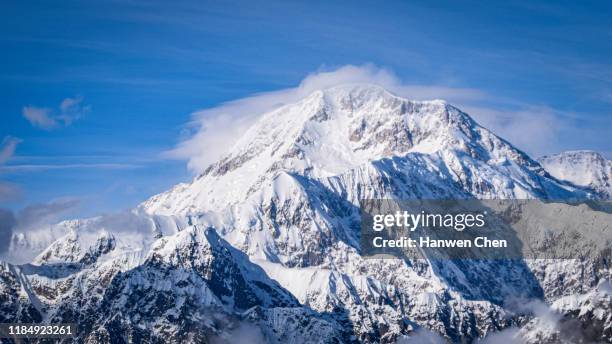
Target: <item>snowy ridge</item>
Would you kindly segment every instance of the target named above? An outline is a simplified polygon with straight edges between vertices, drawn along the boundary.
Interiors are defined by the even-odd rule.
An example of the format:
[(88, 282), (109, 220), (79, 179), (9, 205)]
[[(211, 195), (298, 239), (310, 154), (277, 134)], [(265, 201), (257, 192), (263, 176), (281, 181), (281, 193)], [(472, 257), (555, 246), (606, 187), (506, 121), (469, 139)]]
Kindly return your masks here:
[(548, 172), (556, 178), (574, 183), (574, 184), (592, 189), (605, 199), (612, 197), (612, 161), (606, 158), (597, 152), (589, 151), (569, 151), (558, 154), (547, 156), (540, 158), (540, 162)]

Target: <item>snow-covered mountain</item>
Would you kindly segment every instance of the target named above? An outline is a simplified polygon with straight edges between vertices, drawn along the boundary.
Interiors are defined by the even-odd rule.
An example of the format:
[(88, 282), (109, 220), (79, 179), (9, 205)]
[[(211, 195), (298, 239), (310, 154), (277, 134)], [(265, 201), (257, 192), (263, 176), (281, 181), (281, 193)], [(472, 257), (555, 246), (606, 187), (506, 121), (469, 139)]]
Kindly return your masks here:
[(542, 166), (553, 176), (561, 180), (565, 180), (580, 186), (591, 188), (604, 198), (608, 199), (612, 197), (612, 161), (606, 158), (597, 152), (589, 151), (569, 151), (554, 155), (546, 156), (539, 159)]
[[(591, 197), (591, 190), (553, 177), (537, 162), (444, 101), (415, 102), (403, 99), (373, 85), (345, 85), (314, 92), (303, 100), (264, 114), (236, 143), (227, 154), (192, 181), (150, 198), (136, 209), (115, 218), (104, 217), (60, 223), (65, 232), (28, 265), (2, 264), (0, 272), (0, 322), (16, 321), (79, 322), (81, 329), (79, 342), (200, 342), (230, 341), (246, 332), (250, 339), (273, 343), (392, 343), (406, 335), (408, 340), (421, 331), (433, 332), (451, 342), (469, 342), (505, 328), (518, 327), (520, 335), (530, 342), (564, 342), (564, 336), (556, 323), (542, 327), (537, 312), (509, 307), (507, 301), (519, 299), (538, 300), (579, 325), (589, 323), (588, 339), (612, 341), (612, 315), (610, 311), (610, 264), (592, 260), (553, 261), (549, 260), (452, 261), (365, 259), (359, 253), (359, 201), (367, 198), (430, 199), (470, 198), (491, 199), (559, 199)], [(11, 242), (11, 250), (29, 247), (24, 235)]]

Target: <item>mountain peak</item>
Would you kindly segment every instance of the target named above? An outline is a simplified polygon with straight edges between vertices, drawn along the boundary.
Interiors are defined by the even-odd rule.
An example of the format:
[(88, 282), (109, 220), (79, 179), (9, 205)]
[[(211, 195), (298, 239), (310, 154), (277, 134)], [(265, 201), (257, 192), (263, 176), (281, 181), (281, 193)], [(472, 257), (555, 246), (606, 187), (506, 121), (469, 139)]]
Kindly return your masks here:
[[(547, 193), (538, 176), (545, 174), (540, 165), (525, 154), (474, 121), (470, 116), (444, 101), (411, 101), (392, 94), (380, 86), (365, 84), (346, 84), (316, 91), (298, 102), (286, 105), (265, 114), (241, 136), (225, 156), (210, 166), (190, 184), (183, 184), (166, 193), (154, 197), (143, 204), (147, 212), (176, 213), (196, 213), (208, 210), (223, 209), (230, 205), (244, 201), (281, 172), (318, 180), (338, 176), (389, 158), (403, 158), (409, 155), (426, 155), (442, 164), (440, 168), (450, 172), (449, 178), (471, 185), (470, 189), (480, 190), (481, 197), (540, 197)], [(488, 168), (500, 176), (494, 181), (484, 183), (476, 169)], [(516, 178), (516, 182), (507, 181)]]
[(380, 86), (369, 84), (347, 84), (316, 91), (299, 102), (285, 106), (262, 116), (258, 122), (246, 132), (225, 157), (207, 171), (216, 174), (221, 174), (239, 167), (256, 157), (263, 163), (262, 158), (285, 169), (318, 177), (335, 175), (373, 160), (412, 153), (430, 154), (447, 150), (458, 150), (486, 161), (505, 157), (525, 163), (535, 168), (537, 164), (521, 152), (476, 123), (470, 116), (443, 100), (421, 101), (412, 101), (395, 95)]
[(324, 88), (314, 91), (302, 101), (322, 101), (331, 105), (335, 105), (342, 109), (346, 110), (350, 109), (357, 110), (361, 107), (375, 104), (384, 105), (391, 105), (401, 103), (424, 104), (435, 106), (445, 107), (449, 105), (445, 100), (439, 99), (424, 100), (420, 101), (412, 100), (397, 95), (380, 85), (368, 83), (347, 83)]
[(606, 158), (601, 154), (597, 152), (588, 150), (574, 150), (552, 155), (544, 156), (538, 160), (551, 175), (558, 179), (568, 181), (576, 185), (586, 187), (593, 189), (603, 197), (608, 198), (612, 196), (612, 161)]
[(366, 162), (384, 157), (408, 153), (413, 147), (416, 152), (424, 151), (428, 153), (441, 149), (462, 134), (471, 135), (470, 130), (477, 125), (469, 116), (441, 100), (427, 101), (411, 101), (394, 95), (380, 86), (368, 84), (346, 84), (316, 91), (297, 103), (287, 105), (261, 116), (260, 120), (241, 137), (227, 155), (206, 172), (222, 174), (241, 166), (257, 156), (262, 164), (267, 160), (271, 163), (290, 160), (294, 164), (284, 165), (286, 169), (314, 174), (320, 176), (337, 174)]
[(319, 96), (329, 97), (328, 100), (341, 100), (344, 98), (350, 98), (364, 102), (375, 100), (394, 98), (400, 98), (385, 88), (379, 85), (367, 83), (347, 83), (320, 89), (312, 93), (311, 96)]

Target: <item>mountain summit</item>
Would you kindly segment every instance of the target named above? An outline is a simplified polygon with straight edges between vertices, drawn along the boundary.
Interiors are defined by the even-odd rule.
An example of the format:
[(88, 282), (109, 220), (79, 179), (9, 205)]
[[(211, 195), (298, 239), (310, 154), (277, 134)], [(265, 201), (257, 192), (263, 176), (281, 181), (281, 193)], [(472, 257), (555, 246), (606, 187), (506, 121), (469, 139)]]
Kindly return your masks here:
[(357, 171), (376, 161), (392, 158), (412, 159), (419, 158), (433, 159), (444, 166), (450, 178), (468, 188), (480, 198), (514, 198), (557, 197), (566, 194), (567, 187), (558, 185), (543, 177), (546, 173), (540, 165), (512, 145), (476, 123), (472, 118), (444, 101), (410, 101), (394, 95), (379, 86), (369, 85), (344, 85), (314, 92), (297, 103), (286, 105), (262, 116), (236, 143), (225, 156), (205, 170), (194, 182), (188, 185), (183, 184), (144, 203), (148, 212), (170, 214), (222, 210), (249, 197), (256, 190), (260, 189), (264, 180), (280, 172), (295, 174), (310, 178), (324, 179)]

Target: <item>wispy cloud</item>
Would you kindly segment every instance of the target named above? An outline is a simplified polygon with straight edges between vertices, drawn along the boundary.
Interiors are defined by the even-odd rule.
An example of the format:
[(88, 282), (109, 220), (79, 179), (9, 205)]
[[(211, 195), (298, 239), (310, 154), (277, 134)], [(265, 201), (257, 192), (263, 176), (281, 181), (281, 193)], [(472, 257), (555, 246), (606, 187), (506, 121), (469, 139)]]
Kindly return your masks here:
[(47, 108), (43, 108), (32, 106), (25, 106), (22, 111), (22, 114), (33, 126), (48, 130), (54, 128), (57, 124), (55, 120), (51, 116), (51, 109)]
[[(0, 149), (0, 169), (4, 167), (3, 165), (10, 159), (12, 158), (14, 154), (18, 144), (22, 142), (21, 139), (9, 136), (6, 136), (3, 140)], [(20, 198), (22, 193), (21, 189), (16, 184), (0, 181), (0, 202), (11, 201)]]
[(141, 167), (141, 165), (134, 164), (112, 163), (79, 163), (75, 164), (26, 164), (18, 165), (0, 166), (0, 172), (19, 172), (38, 171), (51, 170), (74, 169), (132, 169)]
[(50, 108), (33, 106), (31, 105), (23, 107), (22, 112), (23, 117), (29, 121), (31, 125), (45, 130), (49, 130), (64, 126), (68, 126), (91, 110), (91, 106), (83, 104), (83, 97), (79, 96), (72, 98), (64, 98), (56, 110)]
[(6, 136), (3, 140), (0, 149), (0, 165), (6, 163), (14, 154), (18, 144), (22, 142), (21, 139), (10, 136)]
[(4, 253), (8, 248), (10, 244), (10, 240), (6, 240), (11, 238), (13, 233), (13, 229), (16, 224), (16, 220), (14, 215), (12, 211), (5, 209), (0, 208), (0, 237), (4, 239), (0, 241), (0, 254)]
[(0, 238), (4, 239), (0, 241), (0, 257), (9, 247), (10, 243), (10, 239), (16, 229), (23, 231), (30, 230), (40, 225), (54, 223), (59, 220), (61, 215), (78, 206), (80, 201), (74, 198), (60, 198), (47, 203), (40, 203), (28, 205), (16, 213), (9, 209), (0, 208)]
[(27, 229), (42, 223), (53, 223), (57, 221), (57, 217), (63, 213), (76, 207), (81, 203), (77, 198), (60, 198), (47, 203), (40, 203), (28, 205), (19, 211), (16, 216), (19, 227), (23, 229)]
[(22, 194), (22, 189), (17, 185), (12, 183), (0, 181), (0, 202), (4, 202), (17, 200), (21, 198)]
[(562, 144), (563, 134), (572, 130), (575, 126), (576, 118), (571, 114), (546, 106), (538, 106), (525, 104), (517, 109), (503, 109), (477, 105), (465, 105), (461, 109), (472, 116), (482, 125), (510, 142), (517, 147), (524, 150), (536, 158), (545, 154), (558, 151)]

